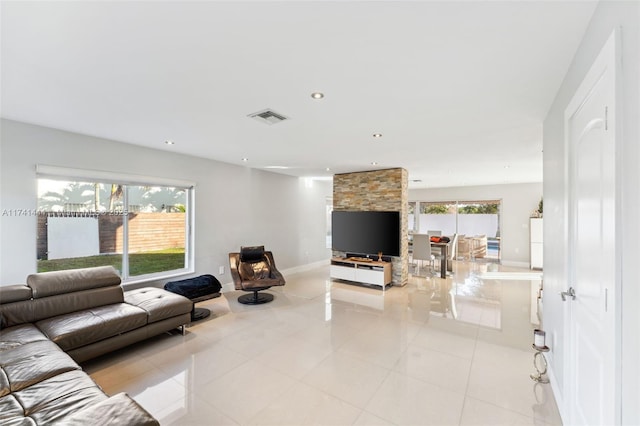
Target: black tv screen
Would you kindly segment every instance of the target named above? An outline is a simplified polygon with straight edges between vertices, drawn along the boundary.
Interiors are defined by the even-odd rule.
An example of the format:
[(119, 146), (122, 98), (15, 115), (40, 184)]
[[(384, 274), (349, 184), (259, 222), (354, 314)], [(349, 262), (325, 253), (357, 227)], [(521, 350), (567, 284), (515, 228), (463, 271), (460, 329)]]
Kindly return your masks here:
[(400, 256), (400, 213), (396, 211), (332, 211), (332, 250), (363, 254), (376, 254), (380, 252), (388, 256)]

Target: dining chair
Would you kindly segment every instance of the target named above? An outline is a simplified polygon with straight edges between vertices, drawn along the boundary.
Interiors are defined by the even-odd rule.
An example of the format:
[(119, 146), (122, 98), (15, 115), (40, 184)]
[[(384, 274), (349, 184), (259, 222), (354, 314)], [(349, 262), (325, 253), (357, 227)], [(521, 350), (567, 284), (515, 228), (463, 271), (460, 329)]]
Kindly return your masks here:
[(463, 234), (458, 236), (457, 251), (458, 256), (463, 260), (470, 260), (471, 256), (471, 247), (472, 239), (467, 237)]
[(458, 234), (453, 234), (453, 236), (451, 240), (448, 244), (447, 270), (453, 272), (453, 260), (457, 260), (457, 256), (458, 238), (459, 238)]
[(433, 263), (435, 258), (431, 251), (430, 236), (427, 234), (413, 234), (413, 260), (421, 262), (417, 264), (416, 271), (417, 271), (415, 275), (419, 275), (420, 268), (420, 264), (424, 261), (428, 261), (430, 267), (429, 271), (431, 271), (433, 267)]

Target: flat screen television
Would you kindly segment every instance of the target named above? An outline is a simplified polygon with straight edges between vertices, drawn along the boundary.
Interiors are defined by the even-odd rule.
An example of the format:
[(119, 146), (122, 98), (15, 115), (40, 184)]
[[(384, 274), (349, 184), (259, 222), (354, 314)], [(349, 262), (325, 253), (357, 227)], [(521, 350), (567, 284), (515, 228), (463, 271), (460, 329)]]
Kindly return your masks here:
[(387, 256), (400, 256), (400, 213), (396, 211), (332, 211), (332, 250), (354, 253), (374, 255), (380, 252)]

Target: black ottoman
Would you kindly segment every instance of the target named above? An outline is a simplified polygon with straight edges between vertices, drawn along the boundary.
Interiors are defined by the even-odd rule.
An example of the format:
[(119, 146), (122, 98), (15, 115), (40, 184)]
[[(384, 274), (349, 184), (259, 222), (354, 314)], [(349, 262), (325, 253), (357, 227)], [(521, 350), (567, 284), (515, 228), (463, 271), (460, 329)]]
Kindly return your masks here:
[(219, 281), (212, 275), (207, 274), (178, 281), (167, 282), (164, 286), (165, 290), (184, 296), (194, 302), (194, 307), (191, 314), (191, 320), (195, 321), (203, 319), (210, 315), (210, 310), (203, 308), (195, 308), (195, 303), (205, 300), (211, 299), (220, 296), (221, 285)]

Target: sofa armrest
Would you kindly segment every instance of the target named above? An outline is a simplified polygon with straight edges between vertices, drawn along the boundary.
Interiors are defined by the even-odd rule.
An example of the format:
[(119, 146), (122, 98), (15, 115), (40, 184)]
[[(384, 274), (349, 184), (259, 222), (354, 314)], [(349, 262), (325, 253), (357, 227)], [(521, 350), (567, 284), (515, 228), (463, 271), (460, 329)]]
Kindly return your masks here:
[(70, 416), (64, 419), (64, 425), (71, 425), (84, 426), (90, 424), (104, 426), (119, 426), (123, 425), (134, 426), (159, 426), (159, 422), (135, 401), (124, 393), (119, 393), (99, 403), (75, 412)]

